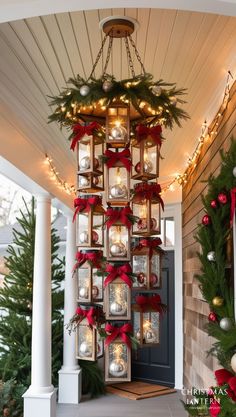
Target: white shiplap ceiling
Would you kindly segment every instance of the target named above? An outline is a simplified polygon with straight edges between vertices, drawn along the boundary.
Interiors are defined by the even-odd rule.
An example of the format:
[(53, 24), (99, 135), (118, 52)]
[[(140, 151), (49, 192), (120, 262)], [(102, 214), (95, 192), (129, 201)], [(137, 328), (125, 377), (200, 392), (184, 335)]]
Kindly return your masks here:
[[(132, 9), (110, 9), (83, 11), (29, 18), (0, 24), (0, 75), (1, 115), (5, 128), (13, 126), (40, 152), (52, 155), (55, 163), (63, 177), (74, 183), (75, 162), (74, 155), (70, 152), (66, 132), (61, 132), (56, 124), (47, 125), (47, 118), (51, 111), (47, 95), (57, 95), (69, 78), (79, 73), (83, 76), (88, 76), (102, 40), (102, 34), (99, 28), (99, 20), (111, 15), (126, 15), (137, 19), (140, 25), (139, 30), (133, 35), (147, 71), (153, 73), (155, 79), (161, 78), (168, 82), (176, 82), (178, 87), (188, 88), (186, 99), (188, 103), (184, 107), (192, 119), (184, 123), (182, 129), (176, 127), (172, 132), (165, 132), (166, 139), (162, 152), (164, 159), (161, 164), (161, 175), (164, 179), (184, 170), (188, 153), (192, 154), (204, 119), (213, 117), (221, 101), (228, 68), (234, 74), (236, 63), (236, 18), (195, 12), (155, 9)], [(127, 64), (125, 50), (117, 39), (109, 70), (118, 78), (127, 76)], [(100, 76), (100, 66), (95, 76)]]

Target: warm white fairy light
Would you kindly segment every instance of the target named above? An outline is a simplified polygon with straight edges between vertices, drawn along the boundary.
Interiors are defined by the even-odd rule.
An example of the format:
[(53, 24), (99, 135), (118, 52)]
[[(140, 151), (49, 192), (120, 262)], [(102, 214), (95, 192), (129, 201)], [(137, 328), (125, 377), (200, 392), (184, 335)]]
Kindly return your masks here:
[(66, 181), (62, 179), (59, 172), (53, 163), (53, 159), (46, 154), (45, 155), (45, 162), (48, 166), (50, 171), (50, 177), (56, 184), (60, 189), (65, 191), (67, 194), (72, 195), (76, 195), (76, 189), (74, 185), (69, 185)]

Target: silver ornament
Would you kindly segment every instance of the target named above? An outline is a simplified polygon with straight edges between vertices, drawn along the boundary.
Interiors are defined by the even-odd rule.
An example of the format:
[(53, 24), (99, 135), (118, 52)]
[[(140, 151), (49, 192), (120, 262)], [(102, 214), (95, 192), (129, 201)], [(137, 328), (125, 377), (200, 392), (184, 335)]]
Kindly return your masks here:
[(124, 140), (127, 134), (127, 130), (122, 126), (116, 126), (111, 129), (111, 135), (114, 140)]
[(79, 290), (79, 297), (83, 299), (88, 299), (89, 292), (88, 287), (80, 287)]
[(89, 186), (89, 179), (86, 177), (80, 176), (79, 179), (79, 186), (81, 187), (85, 187)]
[(151, 161), (147, 160), (148, 161), (144, 161), (144, 167), (143, 165), (144, 169), (144, 172), (147, 173), (151, 173), (153, 170), (153, 165)]
[(176, 106), (177, 104), (177, 98), (175, 96), (171, 96), (173, 97), (170, 97), (170, 101), (172, 105)]
[(231, 361), (231, 367), (235, 373), (236, 371), (236, 353), (232, 356)]
[(82, 86), (81, 86), (79, 91), (82, 96), (86, 96), (88, 95), (90, 91), (90, 87), (88, 85), (84, 85)]
[(211, 262), (214, 262), (216, 260), (215, 256), (215, 252), (214, 251), (210, 251), (207, 255), (207, 259)]
[(117, 302), (113, 302), (110, 306), (110, 313), (113, 315), (121, 316), (125, 314), (126, 314), (127, 310), (125, 303), (122, 306), (122, 304)]
[(86, 170), (90, 168), (91, 160), (90, 162), (90, 157), (86, 156), (87, 157), (84, 157), (81, 159), (79, 163), (79, 167), (80, 171), (82, 171)]
[(88, 357), (92, 356), (92, 344), (85, 341), (84, 341), (80, 344), (79, 348), (79, 352), (80, 356), (84, 357)]
[(232, 327), (232, 321), (231, 319), (226, 317), (227, 318), (223, 318), (221, 319), (219, 325), (220, 323), (220, 328), (225, 331), (229, 331)]
[(109, 372), (112, 376), (117, 377), (121, 377), (125, 375), (127, 371), (127, 365), (123, 359), (116, 359), (112, 361), (109, 366)]
[(155, 334), (152, 329), (150, 329), (146, 331), (144, 335), (146, 343), (153, 343), (155, 340)]
[(103, 83), (102, 87), (104, 92), (108, 92), (112, 90), (111, 89), (113, 88), (113, 82), (110, 80), (105, 80)]
[(157, 96), (161, 95), (162, 91), (162, 88), (160, 86), (156, 85), (155, 84), (152, 88), (153, 95), (154, 94)]
[(85, 244), (88, 243), (89, 239), (88, 232), (86, 231), (82, 232), (81, 232), (79, 236), (79, 240), (81, 244)]
[(234, 167), (233, 170), (233, 176), (236, 177), (236, 167)]
[(110, 194), (112, 198), (122, 198), (127, 197), (127, 187), (123, 184), (116, 184), (112, 186), (110, 190)]
[(113, 243), (110, 247), (110, 254), (115, 257), (115, 256), (119, 256), (122, 257), (126, 256), (127, 251), (126, 248), (125, 244), (121, 242), (115, 242), (117, 243)]

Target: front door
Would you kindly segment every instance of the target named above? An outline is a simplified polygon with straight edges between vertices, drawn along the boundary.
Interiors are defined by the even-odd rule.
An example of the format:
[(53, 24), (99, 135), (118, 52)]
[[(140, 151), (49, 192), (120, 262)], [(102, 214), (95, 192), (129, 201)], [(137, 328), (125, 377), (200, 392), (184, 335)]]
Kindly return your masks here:
[(166, 251), (163, 258), (162, 273), (162, 287), (158, 292), (160, 295), (163, 303), (167, 304), (168, 310), (161, 320), (160, 331), (160, 344), (152, 348), (146, 347), (141, 348), (133, 352), (132, 371), (132, 379), (139, 380), (166, 385), (172, 387), (175, 385), (174, 374), (175, 343), (174, 328), (174, 251)]

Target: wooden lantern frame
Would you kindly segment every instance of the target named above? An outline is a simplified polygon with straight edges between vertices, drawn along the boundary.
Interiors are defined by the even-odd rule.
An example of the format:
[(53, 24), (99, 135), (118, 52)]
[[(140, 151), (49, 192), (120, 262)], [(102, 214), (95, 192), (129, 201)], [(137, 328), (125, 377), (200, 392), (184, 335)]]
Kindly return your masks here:
[[(78, 288), (78, 292), (77, 299), (78, 303), (99, 303), (103, 301), (103, 275), (97, 277), (101, 280), (101, 297), (94, 297), (93, 294), (94, 283), (93, 280), (93, 271), (96, 270), (100, 270), (97, 268), (87, 261), (86, 260), (77, 270)], [(87, 284), (88, 282), (88, 298), (84, 299), (83, 298), (79, 296), (80, 280), (79, 274), (83, 269), (88, 271)], [(86, 253), (91, 253), (96, 251), (86, 251)]]
[[(107, 226), (106, 231), (106, 243), (107, 241), (106, 250), (106, 255), (107, 261), (111, 262), (115, 261), (119, 261), (121, 262), (126, 261), (130, 261), (131, 257), (131, 252), (130, 248), (131, 246), (131, 242), (130, 231), (128, 227), (120, 222), (119, 220), (118, 222), (114, 223), (109, 229)], [(109, 233), (111, 228), (116, 227), (122, 228), (123, 227), (126, 229), (127, 233), (127, 238), (128, 236), (127, 243), (127, 251), (126, 256), (111, 256), (110, 253), (110, 244)]]
[[(80, 174), (78, 174), (78, 185), (77, 188), (78, 192), (84, 192), (89, 193), (100, 192), (104, 191), (104, 175), (99, 176), (97, 175), (92, 174), (87, 176)], [(81, 185), (80, 183), (80, 179), (79, 177), (81, 177), (85, 179), (87, 183), (86, 185)], [(97, 183), (100, 178), (100, 183), (101, 184)]]
[[(115, 321), (116, 320), (131, 320), (131, 289), (121, 278), (117, 277), (105, 287), (104, 294), (104, 308), (106, 319), (109, 320)], [(110, 289), (110, 285), (123, 285), (126, 287), (127, 293), (127, 302), (126, 300), (127, 306), (127, 314), (125, 315), (114, 315), (110, 313), (110, 306), (109, 297)]]
[[(101, 227), (102, 225), (104, 220), (104, 210), (102, 205), (100, 204), (90, 208), (89, 212), (85, 213), (81, 212), (78, 212), (76, 216), (76, 231), (77, 229), (76, 238), (76, 246), (84, 248), (99, 248), (103, 247), (104, 241), (104, 232), (102, 226), (101, 229), (100, 228), (101, 236), (101, 243), (98, 243), (94, 242), (92, 236), (94, 228), (94, 216), (100, 216), (101, 218)], [(87, 229), (88, 237), (88, 242), (82, 243), (81, 243), (79, 239), (80, 235), (79, 218), (79, 216), (86, 216), (88, 219), (88, 231)], [(89, 195), (80, 195), (81, 198), (90, 198), (95, 196)]]
[[(152, 136), (146, 136), (148, 137), (140, 141), (137, 141), (137, 139), (133, 139), (131, 143), (131, 152), (133, 164), (131, 178), (135, 180), (143, 181), (148, 182), (146, 181), (157, 179), (159, 176), (159, 171), (160, 149), (160, 145), (155, 142), (151, 137)], [(145, 171), (145, 151), (146, 149), (150, 149), (153, 148), (153, 152), (155, 153), (156, 157), (156, 163), (153, 168), (154, 168), (154, 172), (153, 173), (149, 173)], [(134, 158), (135, 150), (136, 149), (138, 149), (139, 154), (138, 161), (139, 165), (140, 163), (140, 172), (136, 172), (135, 169), (136, 164), (134, 164), (136, 158)]]
[[(110, 204), (112, 206), (123, 206), (130, 202), (130, 173), (124, 166), (121, 161), (117, 161), (113, 167), (109, 168), (108, 168), (106, 164), (105, 173), (105, 180), (106, 188), (105, 186), (106, 196), (106, 202)], [(110, 191), (110, 182), (111, 170), (115, 168), (121, 168), (125, 170), (126, 172), (126, 176), (127, 180), (125, 185), (127, 188), (127, 196), (125, 199), (124, 197), (120, 198), (112, 198), (111, 199), (109, 189)]]
[[(110, 382), (127, 382), (131, 381), (131, 349), (129, 349), (127, 345), (124, 343), (120, 337), (118, 337), (109, 345), (105, 346), (105, 381)], [(127, 355), (127, 376), (125, 377), (118, 377), (110, 376), (109, 371), (109, 349), (111, 345), (115, 345), (116, 344), (121, 344), (125, 346), (126, 347)]]
[[(134, 224), (132, 227), (132, 234), (135, 235), (147, 237), (155, 235), (159, 235), (161, 232), (161, 204), (159, 200), (155, 199), (149, 200), (150, 199), (146, 199), (139, 203), (137, 202), (132, 202), (132, 208), (134, 215), (135, 213), (134, 206), (143, 206), (143, 204), (145, 200), (146, 208), (146, 221), (147, 227), (143, 230), (136, 230), (135, 227), (136, 229), (138, 223)], [(152, 214), (152, 207), (157, 204), (158, 214), (158, 219), (153, 215)], [(153, 218), (157, 221), (157, 226), (154, 230), (151, 226), (151, 223)]]
[[(99, 160), (99, 155), (104, 152), (104, 141), (103, 137), (101, 137), (94, 135), (84, 135), (77, 143), (77, 159), (78, 175), (87, 176), (92, 176), (90, 175), (99, 176), (103, 175), (103, 165)], [(88, 169), (82, 170), (79, 168), (80, 156), (80, 145), (89, 146), (90, 152), (89, 159), (90, 157), (90, 166)], [(97, 145), (101, 145), (102, 147), (103, 148), (98, 151), (100, 152), (96, 152), (96, 147)], [(96, 158), (99, 162), (99, 167), (96, 166), (95, 162)]]
[(133, 264), (134, 256), (141, 256), (146, 258), (146, 271), (144, 271), (145, 277), (146, 275), (146, 285), (142, 286), (134, 286), (133, 284), (133, 290), (136, 291), (147, 291), (152, 290), (153, 293), (155, 290), (159, 290), (162, 286), (162, 276), (161, 272), (162, 264), (163, 252), (161, 249), (155, 248), (153, 251), (153, 256), (158, 256), (159, 258), (159, 275), (158, 279), (159, 285), (155, 286), (152, 285), (151, 280), (151, 275), (156, 272), (152, 272), (152, 259), (149, 255), (150, 249), (147, 247), (136, 248), (134, 247), (131, 252), (132, 260), (132, 268), (134, 272), (134, 269)]
[[(160, 313), (150, 307), (146, 310), (143, 311), (139, 305), (137, 304), (133, 304), (132, 307), (133, 316), (135, 314), (140, 314), (140, 329), (139, 327), (140, 334), (140, 338), (138, 339), (136, 334), (133, 335), (139, 340), (139, 343), (141, 347), (154, 347), (159, 345), (160, 343), (160, 322), (161, 324), (160, 317)], [(158, 338), (158, 342), (150, 343), (145, 343), (144, 331), (143, 327), (144, 321), (144, 314), (150, 314), (150, 317), (152, 313), (158, 314), (159, 316), (158, 321), (159, 319)], [(134, 322), (134, 317), (133, 319), (133, 324)]]
[[(108, 147), (115, 148), (123, 148), (129, 143), (130, 131), (130, 105), (122, 102), (111, 103), (107, 108), (106, 115), (106, 143)], [(111, 127), (112, 129), (111, 124), (114, 124), (113, 128), (114, 126), (115, 128), (115, 121), (119, 121), (120, 120), (125, 121), (121, 123), (121, 126), (125, 127), (126, 131), (127, 131), (125, 140), (120, 140), (110, 139), (109, 134)], [(125, 109), (126, 114), (122, 114), (122, 109)], [(111, 114), (112, 112), (113, 109), (113, 114)]]

